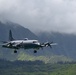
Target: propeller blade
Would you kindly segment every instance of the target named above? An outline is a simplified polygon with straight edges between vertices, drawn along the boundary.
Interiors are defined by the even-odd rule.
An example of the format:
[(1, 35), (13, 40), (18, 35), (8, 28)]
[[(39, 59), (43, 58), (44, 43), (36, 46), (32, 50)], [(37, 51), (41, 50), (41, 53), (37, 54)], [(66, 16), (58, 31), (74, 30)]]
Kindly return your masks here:
[(50, 45), (59, 45), (57, 43), (53, 43)]
[(50, 43), (49, 42), (48, 45), (51, 49), (52, 47)]

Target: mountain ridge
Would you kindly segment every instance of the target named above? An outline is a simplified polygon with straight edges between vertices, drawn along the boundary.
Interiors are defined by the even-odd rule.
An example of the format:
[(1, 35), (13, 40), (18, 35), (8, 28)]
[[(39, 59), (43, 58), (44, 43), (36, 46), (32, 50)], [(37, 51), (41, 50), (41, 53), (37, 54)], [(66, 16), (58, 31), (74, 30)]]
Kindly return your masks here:
[[(22, 26), (15, 23), (10, 23), (12, 22), (8, 23), (1, 23), (0, 21), (0, 36), (1, 34), (0, 39), (0, 40), (4, 41), (2, 40), (7, 41), (8, 39), (8, 35), (10, 28), (12, 30), (13, 36), (15, 39), (22, 39), (26, 37), (30, 39), (36, 39), (40, 41), (42, 43), (47, 42), (48, 39), (48, 42), (53, 42), (51, 41), (58, 43), (58, 45), (57, 46), (53, 46), (52, 49), (48, 48), (44, 48), (43, 50), (39, 49), (41, 50), (38, 50), (37, 54), (35, 54), (34, 55), (33, 50), (24, 50), (26, 51), (22, 50), (23, 52), (23, 53), (27, 54), (28, 57), (28, 54), (33, 56), (32, 57), (31, 59), (35, 57), (36, 56), (39, 60), (38, 56), (43, 56), (42, 58), (46, 58), (44, 56), (46, 56), (47, 54), (48, 58), (47, 56), (46, 60), (53, 55), (54, 56), (55, 55), (62, 56), (63, 54), (63, 57), (60, 58), (64, 60), (64, 56), (66, 57), (66, 60), (68, 58), (76, 60), (76, 51), (75, 50), (76, 48), (75, 43), (76, 45), (75, 39), (76, 41), (76, 36), (74, 35), (66, 35), (58, 33), (50, 33), (52, 32), (46, 33), (42, 33), (38, 35), (36, 35), (27, 28), (23, 27)], [(0, 52), (0, 57), (3, 58), (10, 60), (20, 59), (20, 57), (18, 59), (17, 56), (21, 56), (22, 55), (19, 55), (21, 50), (20, 49), (16, 55), (15, 53), (14, 55), (13, 50), (9, 49), (2, 49), (1, 47)], [(26, 57), (25, 55), (24, 58)]]

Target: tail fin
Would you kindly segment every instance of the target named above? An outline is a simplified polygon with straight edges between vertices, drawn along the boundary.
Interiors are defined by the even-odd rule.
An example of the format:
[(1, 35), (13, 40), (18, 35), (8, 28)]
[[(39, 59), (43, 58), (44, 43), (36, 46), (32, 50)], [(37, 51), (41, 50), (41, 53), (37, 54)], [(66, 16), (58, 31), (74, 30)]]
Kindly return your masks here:
[(12, 36), (12, 32), (13, 31), (9, 30), (9, 41), (13, 41), (14, 39)]

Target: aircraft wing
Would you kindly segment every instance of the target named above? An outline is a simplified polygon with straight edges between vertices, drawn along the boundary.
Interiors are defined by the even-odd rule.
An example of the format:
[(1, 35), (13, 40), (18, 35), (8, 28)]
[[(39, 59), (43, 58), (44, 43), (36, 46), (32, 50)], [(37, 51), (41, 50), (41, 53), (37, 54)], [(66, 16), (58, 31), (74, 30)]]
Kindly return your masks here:
[(22, 42), (20, 43), (16, 43), (11, 46), (17, 47), (21, 47), (23, 45)]
[(8, 43), (8, 41), (0, 41), (0, 43)]

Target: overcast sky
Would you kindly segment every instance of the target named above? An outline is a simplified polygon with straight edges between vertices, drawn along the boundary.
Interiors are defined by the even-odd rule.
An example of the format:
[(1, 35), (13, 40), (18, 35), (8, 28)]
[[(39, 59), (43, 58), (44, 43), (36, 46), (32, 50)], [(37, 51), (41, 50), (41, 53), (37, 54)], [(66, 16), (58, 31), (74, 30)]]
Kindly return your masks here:
[(0, 0), (0, 20), (3, 21), (10, 21), (20, 24), (25, 27), (28, 28), (34, 32), (35, 31), (52, 31), (56, 32), (71, 33), (75, 33), (76, 35), (76, 0)]

